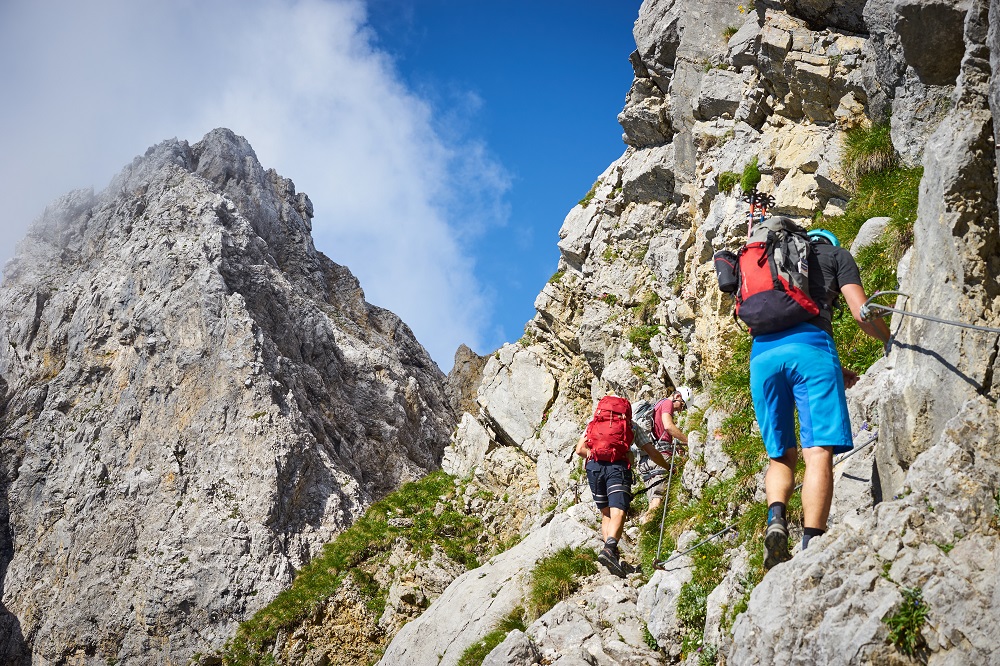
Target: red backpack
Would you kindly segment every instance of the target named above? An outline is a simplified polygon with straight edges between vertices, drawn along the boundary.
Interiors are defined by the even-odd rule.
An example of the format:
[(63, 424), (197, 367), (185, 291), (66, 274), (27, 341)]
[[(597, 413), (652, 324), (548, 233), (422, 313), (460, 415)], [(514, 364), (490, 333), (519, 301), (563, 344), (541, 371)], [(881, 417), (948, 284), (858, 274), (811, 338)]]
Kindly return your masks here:
[(809, 292), (808, 275), (811, 250), (810, 240), (805, 231), (786, 217), (770, 217), (758, 223), (753, 227), (747, 242), (739, 251), (737, 266), (736, 314), (746, 323), (753, 336), (781, 331), (819, 315), (819, 307)]
[(628, 453), (634, 437), (631, 425), (632, 421), (632, 411), (630, 402), (623, 398), (611, 395), (600, 398), (593, 417), (587, 426), (585, 435), (590, 448), (590, 459), (603, 462), (615, 462), (629, 459)]

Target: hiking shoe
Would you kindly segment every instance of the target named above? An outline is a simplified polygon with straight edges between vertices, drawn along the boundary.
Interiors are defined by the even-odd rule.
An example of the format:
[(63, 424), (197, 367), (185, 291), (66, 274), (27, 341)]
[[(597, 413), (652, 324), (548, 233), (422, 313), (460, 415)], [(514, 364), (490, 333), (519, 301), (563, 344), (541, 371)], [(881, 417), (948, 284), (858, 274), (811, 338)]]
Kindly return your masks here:
[(626, 578), (626, 572), (616, 553), (607, 547), (604, 547), (598, 555), (598, 561), (606, 567), (609, 572), (621, 578)]
[(788, 531), (785, 523), (781, 520), (775, 520), (768, 524), (765, 537), (765, 555), (763, 564), (765, 571), (770, 569), (779, 563), (788, 561), (791, 557), (788, 547)]

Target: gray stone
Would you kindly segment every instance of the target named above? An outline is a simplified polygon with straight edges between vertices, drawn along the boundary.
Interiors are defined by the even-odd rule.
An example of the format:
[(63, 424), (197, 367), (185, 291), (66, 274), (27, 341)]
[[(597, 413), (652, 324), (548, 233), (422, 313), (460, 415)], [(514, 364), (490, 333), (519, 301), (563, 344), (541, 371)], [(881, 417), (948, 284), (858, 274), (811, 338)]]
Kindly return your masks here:
[(695, 103), (695, 118), (705, 120), (718, 117), (733, 117), (741, 101), (745, 84), (744, 77), (733, 71), (721, 69), (712, 69), (702, 78), (702, 84)]
[(522, 631), (516, 629), (508, 633), (505, 639), (484, 658), (481, 666), (530, 666), (540, 662), (541, 654), (532, 640)]
[(503, 347), (488, 361), (483, 373), (483, 383), (479, 386), (478, 400), (488, 418), (503, 434), (506, 441), (516, 446), (521, 446), (533, 436), (545, 413), (555, 399), (556, 380), (537, 356), (532, 352), (508, 344)]
[(635, 22), (633, 33), (641, 61), (660, 89), (664, 91), (668, 90), (675, 63), (678, 47), (683, 33), (682, 16), (684, 7), (682, 3), (671, 0), (662, 0), (648, 3)]
[(890, 217), (875, 217), (867, 220), (859, 230), (851, 244), (850, 249), (852, 255), (856, 256), (861, 249), (878, 241), (892, 220)]
[(929, 85), (954, 85), (960, 72), (962, 58), (965, 52), (965, 42), (963, 38), (965, 20), (971, 0), (894, 0), (893, 5), (895, 16), (894, 30), (898, 35), (907, 64), (912, 68), (922, 83)]
[(861, 0), (782, 0), (782, 5), (789, 13), (806, 20), (815, 29), (829, 27), (856, 33), (862, 33), (867, 32), (863, 17), (863, 12), (866, 2)]
[(618, 121), (624, 131), (623, 140), (626, 144), (639, 148), (663, 144), (670, 141), (674, 133), (670, 118), (670, 106), (662, 92), (651, 79), (635, 78), (626, 100), (625, 107), (618, 117)]
[(727, 60), (738, 70), (744, 67), (755, 67), (757, 63), (757, 53), (760, 43), (761, 29), (755, 14), (751, 13), (741, 27), (729, 40), (727, 47)]
[(673, 201), (675, 180), (674, 169), (674, 144), (667, 145), (640, 149), (625, 159), (623, 166), (622, 181), (623, 193), (628, 200), (641, 203)]

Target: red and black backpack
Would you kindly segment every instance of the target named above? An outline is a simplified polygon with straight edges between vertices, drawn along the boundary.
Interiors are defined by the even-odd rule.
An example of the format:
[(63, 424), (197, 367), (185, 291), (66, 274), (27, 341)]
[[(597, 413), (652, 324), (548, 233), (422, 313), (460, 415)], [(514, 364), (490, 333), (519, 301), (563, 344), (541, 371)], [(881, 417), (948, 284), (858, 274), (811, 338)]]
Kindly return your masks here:
[(605, 462), (615, 462), (629, 459), (629, 450), (634, 438), (632, 427), (632, 410), (630, 402), (624, 398), (609, 395), (601, 398), (595, 410), (593, 418), (587, 426), (585, 436), (590, 448), (590, 459)]
[(809, 237), (804, 230), (786, 217), (769, 217), (753, 227), (746, 243), (737, 254), (726, 251), (717, 252), (714, 261), (721, 289), (734, 294), (736, 299), (735, 314), (744, 321), (753, 335), (772, 333), (786, 329), (817, 316), (821, 310), (809, 293), (809, 258), (812, 251)]

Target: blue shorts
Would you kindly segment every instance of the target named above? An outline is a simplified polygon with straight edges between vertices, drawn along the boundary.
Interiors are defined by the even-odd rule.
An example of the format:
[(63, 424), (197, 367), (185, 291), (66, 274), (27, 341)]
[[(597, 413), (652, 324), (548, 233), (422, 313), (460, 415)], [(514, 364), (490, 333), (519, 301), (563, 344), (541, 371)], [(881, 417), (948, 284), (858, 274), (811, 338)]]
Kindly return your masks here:
[(787, 449), (796, 447), (794, 412), (797, 405), (802, 447), (831, 447), (834, 454), (846, 452), (854, 448), (842, 371), (833, 339), (829, 334), (810, 324), (802, 323), (790, 329), (771, 334), (757, 336), (753, 343), (750, 360), (750, 385), (756, 416), (769, 458), (780, 458)]
[(628, 510), (631, 498), (631, 489), (633, 478), (631, 470), (626, 462), (618, 462), (614, 463), (588, 460), (586, 464), (586, 471), (591, 492), (598, 509), (603, 509), (609, 507), (618, 508), (624, 511)]

